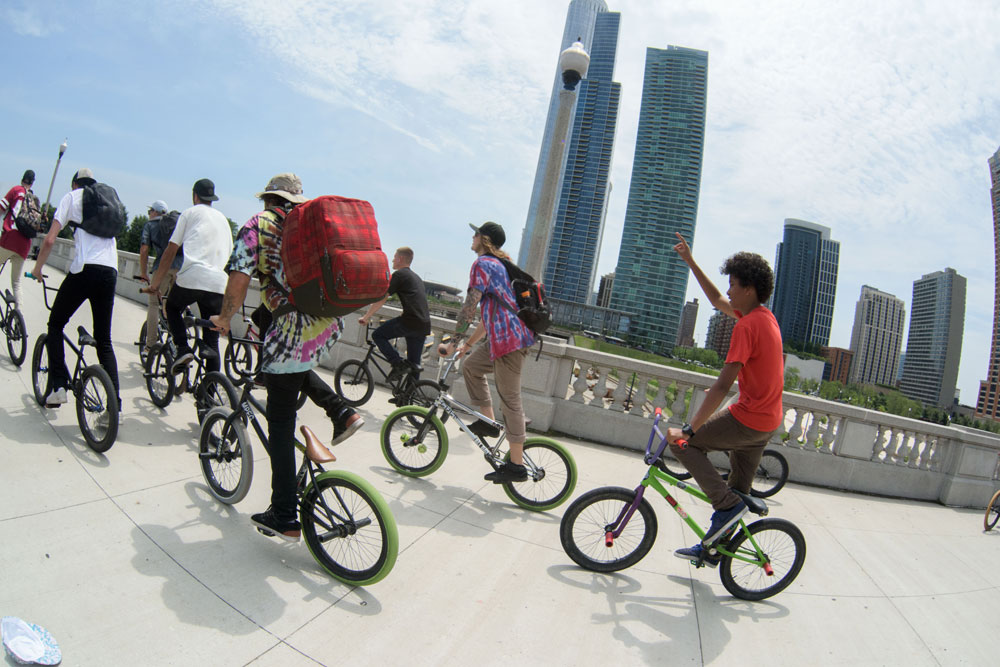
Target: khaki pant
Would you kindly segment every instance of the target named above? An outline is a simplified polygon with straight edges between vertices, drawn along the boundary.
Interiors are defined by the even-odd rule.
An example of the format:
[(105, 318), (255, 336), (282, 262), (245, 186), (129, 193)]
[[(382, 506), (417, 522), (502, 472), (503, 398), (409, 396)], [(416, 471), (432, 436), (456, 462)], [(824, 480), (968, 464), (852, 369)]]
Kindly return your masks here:
[[(722, 409), (708, 419), (689, 441), (687, 447), (682, 449), (675, 444), (670, 445), (671, 454), (683, 464), (712, 503), (714, 509), (729, 509), (739, 501), (739, 497), (731, 491), (731, 487), (748, 494), (764, 448), (775, 431), (763, 432), (748, 428), (733, 417), (728, 409)], [(728, 482), (722, 478), (706, 455), (711, 451), (728, 451), (731, 467)]]
[[(154, 294), (149, 294), (146, 323), (146, 345), (147, 349), (157, 341), (158, 311), (159, 301)], [(160, 286), (160, 292), (165, 303), (166, 298), (176, 279), (177, 269), (169, 269)]]
[(522, 349), (509, 353), (495, 360), (490, 359), (488, 342), (483, 342), (475, 347), (463, 360), (462, 369), (467, 391), (474, 406), (478, 408), (490, 407), (493, 403), (486, 377), (487, 373), (494, 373), (496, 386), (501, 399), (505, 426), (508, 442), (523, 443), (526, 434), (525, 421), (521, 398), (521, 372), (528, 350)]
[(24, 259), (17, 253), (11, 250), (4, 248), (0, 248), (0, 266), (9, 260), (8, 272), (10, 271), (12, 290), (16, 303), (19, 309), (22, 302), (21, 296), (20, 283), (24, 263)]

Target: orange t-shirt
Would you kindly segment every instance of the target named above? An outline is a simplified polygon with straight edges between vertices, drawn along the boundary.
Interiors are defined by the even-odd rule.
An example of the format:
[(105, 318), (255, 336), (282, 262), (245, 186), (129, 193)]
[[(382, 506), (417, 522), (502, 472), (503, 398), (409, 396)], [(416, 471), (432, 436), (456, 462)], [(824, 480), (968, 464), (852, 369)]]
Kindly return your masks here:
[(782, 339), (779, 326), (773, 314), (765, 306), (759, 306), (746, 315), (736, 311), (738, 320), (733, 329), (726, 363), (743, 363), (738, 375), (739, 391), (739, 401), (729, 408), (734, 418), (746, 427), (759, 431), (773, 431), (781, 425), (783, 419), (782, 398), (784, 379)]

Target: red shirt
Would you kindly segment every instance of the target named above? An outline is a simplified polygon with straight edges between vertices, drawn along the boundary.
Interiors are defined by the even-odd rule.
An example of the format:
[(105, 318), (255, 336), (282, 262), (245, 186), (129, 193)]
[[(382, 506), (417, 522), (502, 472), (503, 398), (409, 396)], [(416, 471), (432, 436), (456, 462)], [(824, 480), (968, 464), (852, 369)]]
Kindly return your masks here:
[(14, 212), (17, 207), (18, 203), (23, 203), (25, 196), (25, 187), (18, 185), (10, 189), (4, 198), (7, 204), (7, 210), (3, 220), (3, 231), (0, 237), (0, 247), (10, 250), (18, 254), (25, 259), (30, 251), (31, 241), (18, 231), (14, 223)]
[(773, 431), (781, 425), (783, 419), (782, 396), (784, 382), (783, 349), (780, 328), (773, 314), (765, 307), (759, 306), (746, 315), (736, 311), (738, 320), (733, 329), (729, 351), (725, 363), (743, 363), (738, 375), (739, 401), (729, 408), (734, 418), (746, 427), (763, 432)]

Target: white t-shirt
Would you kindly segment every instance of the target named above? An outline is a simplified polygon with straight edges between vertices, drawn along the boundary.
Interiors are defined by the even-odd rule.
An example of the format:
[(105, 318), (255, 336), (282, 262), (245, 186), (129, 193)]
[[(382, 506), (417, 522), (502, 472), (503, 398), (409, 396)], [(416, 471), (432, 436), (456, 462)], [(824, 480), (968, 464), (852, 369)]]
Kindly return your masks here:
[(169, 242), (183, 247), (184, 255), (183, 265), (177, 275), (176, 284), (188, 289), (195, 289), (224, 294), (228, 278), (224, 269), (232, 253), (233, 247), (232, 233), (226, 216), (212, 207), (202, 204), (198, 204), (184, 211), (179, 217)]
[[(69, 269), (70, 273), (79, 273), (88, 264), (107, 266), (118, 271), (118, 258), (116, 242), (116, 238), (105, 238), (90, 234), (81, 228), (74, 228), (73, 233), (74, 237), (75, 255)], [(71, 222), (82, 223), (83, 211), (83, 188), (70, 191), (61, 200), (54, 216), (55, 221), (64, 227)]]

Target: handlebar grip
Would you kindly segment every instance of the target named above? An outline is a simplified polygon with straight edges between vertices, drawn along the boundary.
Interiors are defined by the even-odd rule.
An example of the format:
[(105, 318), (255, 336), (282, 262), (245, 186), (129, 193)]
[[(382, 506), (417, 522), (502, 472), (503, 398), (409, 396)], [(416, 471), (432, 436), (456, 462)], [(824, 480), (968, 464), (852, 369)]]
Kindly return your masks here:
[(209, 320), (204, 319), (200, 318), (192, 318), (194, 325), (210, 329), (215, 328), (216, 325)]
[(688, 445), (688, 441), (683, 439), (679, 439), (677, 440), (676, 440), (674, 444), (676, 444), (681, 450), (686, 449)]

